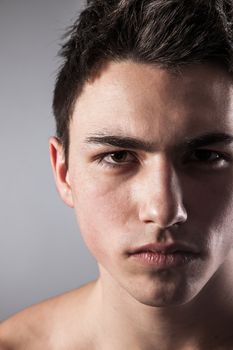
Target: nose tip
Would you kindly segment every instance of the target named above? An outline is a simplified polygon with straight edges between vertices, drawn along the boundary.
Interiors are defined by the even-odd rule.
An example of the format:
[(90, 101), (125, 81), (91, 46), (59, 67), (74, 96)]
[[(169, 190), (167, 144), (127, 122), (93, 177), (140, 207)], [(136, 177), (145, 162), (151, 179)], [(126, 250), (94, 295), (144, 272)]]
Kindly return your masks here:
[(173, 169), (170, 168), (165, 171), (161, 171), (156, 177), (154, 176), (151, 181), (148, 180), (145, 192), (142, 200), (140, 205), (139, 216), (140, 221), (147, 223), (153, 223), (160, 228), (164, 229), (178, 224), (184, 223), (187, 219), (187, 212), (184, 206), (183, 202), (183, 198), (181, 187), (176, 174)]
[(139, 219), (145, 223), (154, 223), (160, 228), (166, 228), (183, 223), (187, 220), (187, 213), (182, 203), (171, 203), (171, 199), (167, 199), (167, 201), (163, 203), (154, 203), (149, 202), (140, 210), (139, 215)]

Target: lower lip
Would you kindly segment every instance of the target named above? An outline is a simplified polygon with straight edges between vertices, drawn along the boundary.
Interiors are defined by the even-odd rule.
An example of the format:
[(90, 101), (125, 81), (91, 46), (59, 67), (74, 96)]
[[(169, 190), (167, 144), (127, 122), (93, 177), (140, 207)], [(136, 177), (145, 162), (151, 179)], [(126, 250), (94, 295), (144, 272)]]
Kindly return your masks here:
[(136, 253), (131, 255), (131, 258), (144, 265), (154, 266), (162, 268), (170, 267), (174, 267), (186, 265), (198, 258), (198, 254), (196, 254), (185, 252), (167, 253), (167, 254), (159, 252), (139, 252), (141, 253)]

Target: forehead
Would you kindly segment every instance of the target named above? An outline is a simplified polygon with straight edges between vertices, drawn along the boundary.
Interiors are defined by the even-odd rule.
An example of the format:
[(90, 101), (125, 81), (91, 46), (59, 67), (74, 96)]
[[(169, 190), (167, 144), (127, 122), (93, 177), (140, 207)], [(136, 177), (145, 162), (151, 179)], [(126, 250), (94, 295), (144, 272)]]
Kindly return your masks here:
[(111, 62), (106, 65), (99, 76), (86, 84), (81, 95), (77, 99), (70, 127), (71, 139), (73, 133), (77, 139), (84, 137), (88, 134), (109, 131), (114, 134), (118, 132), (133, 136), (154, 140), (156, 138), (169, 142), (175, 137), (194, 136), (200, 132), (221, 131), (233, 129), (232, 112), (233, 108), (232, 97), (232, 88), (230, 78), (225, 72), (216, 66), (200, 65), (186, 68), (177, 73), (173, 73), (168, 70), (149, 65), (127, 61), (123, 62)]

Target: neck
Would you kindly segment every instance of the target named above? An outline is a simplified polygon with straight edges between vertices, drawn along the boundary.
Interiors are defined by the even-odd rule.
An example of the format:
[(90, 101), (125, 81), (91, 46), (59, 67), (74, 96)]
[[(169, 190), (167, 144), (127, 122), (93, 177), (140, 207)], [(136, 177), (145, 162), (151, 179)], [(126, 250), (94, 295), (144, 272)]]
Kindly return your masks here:
[(124, 349), (128, 348), (132, 349), (149, 350), (147, 349), (165, 350), (173, 348), (181, 350), (203, 350), (208, 348), (217, 349), (219, 345), (225, 344), (232, 332), (231, 326), (233, 319), (233, 286), (232, 271), (233, 259), (231, 258), (225, 262), (199, 294), (187, 303), (182, 305), (169, 307), (154, 307), (142, 304), (134, 298), (116, 282), (106, 270), (100, 267), (100, 277), (96, 286), (96, 290), (99, 296), (99, 326), (103, 333), (101, 337), (105, 342), (109, 343), (109, 348), (114, 349)]

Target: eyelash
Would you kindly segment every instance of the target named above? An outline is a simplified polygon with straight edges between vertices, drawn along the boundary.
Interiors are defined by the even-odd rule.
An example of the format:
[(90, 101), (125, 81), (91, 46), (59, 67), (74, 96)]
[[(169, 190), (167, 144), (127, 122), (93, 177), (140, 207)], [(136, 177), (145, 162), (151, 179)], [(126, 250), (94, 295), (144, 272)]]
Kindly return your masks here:
[[(130, 151), (125, 150), (121, 150), (121, 151), (110, 152), (103, 154), (98, 157), (98, 164), (105, 167), (112, 168), (120, 168), (118, 167), (128, 166), (129, 164), (136, 163), (138, 160), (137, 156), (132, 152)], [(214, 153), (217, 157), (217, 158), (213, 160), (196, 160), (190, 162), (199, 162), (203, 164), (204, 165), (210, 165), (219, 163), (220, 161), (224, 161), (229, 162), (232, 158), (227, 154), (219, 152), (206, 149), (198, 149), (193, 151), (192, 151), (191, 155), (192, 155), (196, 152), (202, 153), (203, 154), (209, 152), (211, 157)], [(117, 162), (113, 163), (106, 161), (107, 157), (116, 155), (118, 154), (123, 154), (130, 155), (134, 157), (134, 161), (130, 161), (126, 162), (125, 161), (117, 163)], [(186, 155), (185, 158), (185, 164), (190, 161), (190, 155)]]
[[(228, 162), (232, 159), (231, 158), (228, 154), (220, 152), (207, 149), (197, 149), (192, 152), (192, 156), (196, 151), (196, 153), (198, 152), (202, 154), (203, 156), (206, 152), (211, 158), (211, 155), (216, 155), (217, 157), (216, 159), (212, 160), (197, 160), (193, 161), (193, 162), (197, 162), (202, 163), (203, 166), (211, 166), (218, 165), (221, 161)], [(191, 157), (187, 156), (188, 160), (189, 161)], [(192, 163), (192, 159), (191, 161)], [(185, 160), (186, 162), (186, 159)]]
[[(131, 163), (136, 163), (137, 159), (137, 156), (132, 152), (125, 150), (121, 150), (123, 151), (118, 151), (106, 153), (99, 156), (98, 163), (99, 164), (102, 166), (113, 168), (118, 168), (120, 167), (129, 165)], [(128, 154), (132, 156), (135, 160), (131, 162), (126, 162), (112, 163), (105, 161), (106, 157), (115, 155), (117, 154), (124, 154), (128, 155)]]

